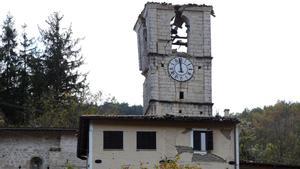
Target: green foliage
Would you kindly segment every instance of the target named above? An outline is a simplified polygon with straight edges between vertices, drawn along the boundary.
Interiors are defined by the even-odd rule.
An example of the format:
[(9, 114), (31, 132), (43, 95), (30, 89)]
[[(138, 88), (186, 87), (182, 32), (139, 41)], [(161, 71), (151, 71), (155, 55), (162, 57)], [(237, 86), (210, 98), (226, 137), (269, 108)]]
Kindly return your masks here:
[(179, 156), (176, 156), (175, 160), (168, 160), (164, 162), (161, 162), (158, 166), (157, 164), (156, 169), (201, 169), (201, 167), (197, 165), (186, 165), (188, 164), (184, 165), (179, 163)]
[(119, 103), (116, 99), (116, 98), (109, 95), (107, 96), (100, 91), (99, 91), (94, 94), (89, 91), (86, 91), (82, 97), (82, 102), (84, 103), (83, 110), (85, 107), (85, 111), (84, 114), (104, 114), (133, 115), (142, 115), (143, 111), (143, 107), (140, 105), (135, 105), (129, 106), (128, 103)]
[[(199, 165), (195, 164), (180, 164), (179, 159), (180, 161), (180, 159), (179, 155), (177, 155), (174, 160), (164, 160), (162, 161), (158, 164), (154, 166), (154, 169), (201, 169), (201, 167)], [(151, 169), (144, 164), (145, 163), (140, 163), (139, 169)], [(120, 167), (123, 169), (134, 169), (134, 167), (133, 167), (129, 165), (125, 166)]]
[(29, 120), (29, 124), (27, 124), (31, 127), (58, 127), (77, 128), (78, 126), (78, 122), (80, 114), (78, 107), (80, 107), (80, 104), (75, 100), (77, 99), (71, 100), (69, 98), (68, 102), (62, 103), (58, 103), (53, 94), (50, 94), (44, 97), (43, 97), (41, 102), (40, 103), (41, 107), (43, 107), (43, 111), (32, 111), (34, 112), (32, 116)]
[(128, 115), (142, 115), (143, 107), (139, 105), (137, 105), (129, 106), (128, 103), (109, 102), (106, 102), (98, 108), (100, 109), (99, 110), (100, 114), (111, 114)]
[(240, 128), (241, 126), (240, 141), (240, 151), (241, 159), (246, 160), (251, 160), (260, 162), (273, 163), (280, 163), (289, 164), (300, 165), (300, 159), (298, 158), (300, 155), (300, 103), (289, 103), (281, 101), (272, 106), (267, 106), (262, 109), (258, 108), (250, 110), (246, 110), (242, 113), (238, 115), (241, 121)]
[[(61, 125), (66, 126), (73, 126), (77, 124), (73, 121), (78, 121), (78, 113), (77, 108), (81, 101), (81, 94), (87, 86), (85, 83), (86, 75), (78, 72), (78, 70), (83, 63), (83, 59), (80, 53), (79, 39), (73, 39), (73, 35), (71, 27), (67, 29), (62, 27), (63, 16), (56, 12), (47, 19), (48, 28), (40, 29), (41, 37), (41, 43), (34, 40), (39, 38), (29, 38), (25, 30), (26, 26), (24, 24), (19, 44), (17, 40), (17, 32), (14, 26), (14, 18), (9, 14), (3, 24), (2, 29), (0, 45), (0, 108), (3, 113), (2, 119), (7, 126), (57, 126)], [(54, 119), (58, 117), (61, 119)]]
[(67, 162), (65, 169), (75, 169), (74, 165), (70, 164), (72, 163)]
[(45, 78), (47, 82), (47, 91), (50, 91), (53, 95), (55, 100), (59, 102), (63, 102), (67, 99), (71, 97), (76, 97), (82, 92), (83, 92), (86, 86), (85, 81), (86, 75), (78, 72), (78, 68), (83, 64), (83, 59), (80, 52), (82, 50), (78, 46), (80, 39), (73, 39), (73, 34), (71, 26), (67, 29), (62, 27), (63, 16), (56, 12), (50, 16), (46, 22), (48, 25), (48, 29), (40, 29), (41, 36), (42, 38), (42, 42), (45, 47), (42, 57), (44, 62)]
[[(107, 114), (124, 114), (128, 112), (134, 112), (140, 114), (142, 113), (142, 106), (129, 106), (127, 103), (119, 103), (113, 98), (100, 98), (100, 96), (97, 96), (99, 100), (103, 100), (108, 101), (103, 103), (95, 104), (95, 102), (90, 102), (86, 100), (82, 102), (75, 98), (73, 100), (69, 99), (65, 102), (57, 104), (54, 95), (48, 94), (47, 96), (43, 96), (39, 104), (43, 109), (43, 111), (37, 110), (33, 110), (30, 112), (34, 112), (31, 117), (28, 123), (28, 126), (33, 127), (66, 127), (77, 128), (79, 123), (79, 116), (85, 114), (96, 114), (100, 115)], [(93, 95), (88, 97), (94, 97)], [(137, 107), (139, 108), (137, 112)]]
[[(24, 116), (23, 111), (21, 107), (21, 102), (18, 97), (18, 90), (20, 86), (19, 82), (20, 76), (20, 68), (22, 65), (18, 56), (17, 51), (17, 32), (14, 23), (14, 19), (11, 15), (7, 15), (7, 16), (3, 23), (1, 36), (0, 47), (0, 105), (2, 110), (6, 117), (9, 122), (20, 122), (24, 121)], [(12, 106), (13, 103), (13, 108)]]

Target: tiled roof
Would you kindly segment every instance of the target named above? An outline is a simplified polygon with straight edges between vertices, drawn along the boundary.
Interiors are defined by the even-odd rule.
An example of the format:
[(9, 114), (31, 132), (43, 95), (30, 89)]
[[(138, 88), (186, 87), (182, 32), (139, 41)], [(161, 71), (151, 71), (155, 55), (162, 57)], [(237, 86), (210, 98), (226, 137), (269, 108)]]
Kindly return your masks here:
[(128, 121), (126, 120), (135, 121), (166, 121), (170, 122), (174, 121), (179, 122), (225, 122), (235, 123), (233, 124), (239, 123), (239, 119), (230, 117), (212, 116), (195, 116), (179, 115), (181, 116), (168, 114), (166, 115), (161, 116), (153, 115), (85, 115), (81, 116), (81, 119), (98, 120), (109, 120)]
[(34, 127), (15, 127), (17, 128), (11, 127), (7, 127), (9, 128), (0, 128), (0, 131), (20, 131), (24, 132), (28, 131), (33, 132), (31, 131), (44, 132), (56, 132), (60, 131), (71, 132), (76, 132), (79, 130), (76, 128), (50, 128)]
[[(180, 5), (178, 3), (178, 6), (184, 6), (199, 7), (211, 7), (211, 5), (201, 4), (194, 4), (188, 3), (190, 4), (186, 4)], [(149, 4), (156, 4), (161, 5), (172, 6), (176, 6), (177, 4), (168, 3), (164, 2), (147, 2), (145, 5), (145, 6)]]

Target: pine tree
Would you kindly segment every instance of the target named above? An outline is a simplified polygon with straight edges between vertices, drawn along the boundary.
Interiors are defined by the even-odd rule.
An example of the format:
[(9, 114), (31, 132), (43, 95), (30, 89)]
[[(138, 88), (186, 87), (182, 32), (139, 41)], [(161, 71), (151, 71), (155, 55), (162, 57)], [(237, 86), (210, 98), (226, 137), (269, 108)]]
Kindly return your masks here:
[(29, 60), (30, 72), (30, 87), (29, 91), (30, 93), (30, 97), (28, 101), (29, 106), (32, 110), (34, 112), (38, 111), (41, 112), (43, 111), (42, 100), (46, 96), (47, 96), (48, 87), (47, 86), (47, 82), (46, 78), (45, 71), (44, 61), (38, 53), (36, 53), (36, 55)]
[(0, 104), (1, 108), (5, 115), (8, 121), (12, 123), (18, 122), (20, 118), (20, 112), (22, 112), (22, 108), (18, 99), (16, 95), (18, 87), (18, 71), (20, 64), (16, 50), (17, 50), (17, 32), (14, 26), (14, 19), (11, 15), (7, 15), (7, 17), (3, 24), (2, 29), (1, 41), (0, 52), (0, 60), (1, 64), (0, 73)]
[(31, 87), (30, 80), (30, 71), (31, 73), (30, 65), (33, 65), (30, 63), (33, 59), (35, 54), (36, 49), (34, 46), (33, 39), (28, 38), (28, 36), (25, 30), (26, 29), (26, 25), (23, 25), (23, 30), (21, 42), (20, 41), (21, 48), (19, 52), (19, 58), (20, 66), (18, 72), (18, 77), (19, 75), (18, 81), (19, 85), (17, 94), (18, 94), (19, 101), (21, 104), (25, 104), (28, 100), (30, 97), (30, 91)]
[[(25, 30), (26, 26), (23, 26), (24, 31), (21, 35), (20, 46), (18, 46), (17, 40), (17, 32), (14, 26), (14, 20), (12, 16), (8, 15), (2, 27), (2, 31), (0, 45), (0, 113), (3, 112), (1, 115), (1, 126), (3, 120), (10, 126), (58, 126), (70, 126), (75, 123), (80, 112), (75, 111), (80, 104), (81, 100), (81, 94), (87, 86), (85, 82), (86, 75), (78, 73), (78, 68), (84, 63), (78, 45), (80, 39), (73, 39), (73, 34), (71, 26), (67, 29), (61, 27), (63, 16), (56, 12), (47, 19), (48, 28), (40, 30), (42, 42), (39, 46), (45, 49), (38, 49), (36, 43), (33, 38), (29, 38)], [(61, 118), (55, 124), (53, 120), (57, 117)], [(73, 119), (69, 119), (72, 115)]]
[(48, 25), (48, 29), (40, 30), (41, 35), (43, 44), (46, 48), (42, 57), (45, 62), (45, 74), (47, 81), (48, 91), (53, 95), (55, 100), (60, 103), (66, 101), (70, 98), (76, 98), (84, 89), (86, 87), (85, 80), (86, 75), (78, 73), (78, 69), (83, 63), (83, 59), (80, 53), (81, 49), (78, 46), (80, 39), (72, 39), (73, 34), (71, 26), (67, 29), (61, 27), (63, 16), (56, 12), (50, 16), (46, 22)]
[(26, 126), (26, 124), (29, 120), (29, 118), (32, 118), (32, 111), (29, 107), (34, 106), (32, 105), (36, 106), (35, 102), (40, 98), (33, 97), (37, 95), (37, 91), (34, 89), (38, 86), (40, 88), (41, 88), (40, 83), (44, 83), (42, 82), (44, 81), (38, 82), (35, 80), (37, 75), (36, 72), (36, 66), (37, 59), (37, 50), (34, 38), (29, 38), (26, 32), (26, 24), (22, 25), (23, 31), (21, 37), (19, 55), (18, 59), (20, 64), (18, 71), (18, 89), (16, 94), (19, 102), (23, 107), (23, 122)]
[(80, 97), (86, 86), (85, 81), (86, 75), (78, 73), (78, 68), (83, 64), (83, 60), (79, 50), (82, 50), (78, 46), (80, 39), (73, 39), (73, 34), (71, 26), (66, 29), (61, 27), (63, 16), (58, 13), (55, 13), (46, 20), (48, 27), (47, 29), (40, 29), (42, 43), (45, 48), (40, 57), (36, 56), (31, 67), (32, 71), (32, 82), (33, 88), (32, 92), (34, 100), (35, 117), (29, 121), (29, 125), (35, 127), (73, 127), (77, 125), (80, 113), (78, 109), (80, 106)]

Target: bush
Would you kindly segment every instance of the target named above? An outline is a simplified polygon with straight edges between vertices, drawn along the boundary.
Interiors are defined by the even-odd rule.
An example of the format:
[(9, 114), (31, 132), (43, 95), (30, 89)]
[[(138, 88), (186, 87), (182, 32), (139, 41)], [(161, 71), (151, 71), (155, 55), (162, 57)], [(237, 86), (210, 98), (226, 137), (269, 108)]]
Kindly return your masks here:
[[(158, 163), (160, 164), (155, 165), (154, 169), (200, 169), (202, 168), (198, 165), (194, 165), (182, 164), (179, 163), (179, 159), (180, 159), (178, 155), (175, 158), (175, 160), (171, 160), (165, 159), (167, 160), (162, 160)], [(143, 165), (143, 163), (140, 163), (139, 169), (150, 169), (150, 168)], [(133, 168), (129, 165), (130, 166), (123, 166), (122, 169), (135, 169)]]
[(161, 163), (154, 168), (159, 169), (200, 169), (202, 168), (198, 165), (187, 165), (179, 164), (179, 159), (180, 159), (178, 155), (177, 155), (175, 159), (176, 160), (166, 160), (159, 162)]

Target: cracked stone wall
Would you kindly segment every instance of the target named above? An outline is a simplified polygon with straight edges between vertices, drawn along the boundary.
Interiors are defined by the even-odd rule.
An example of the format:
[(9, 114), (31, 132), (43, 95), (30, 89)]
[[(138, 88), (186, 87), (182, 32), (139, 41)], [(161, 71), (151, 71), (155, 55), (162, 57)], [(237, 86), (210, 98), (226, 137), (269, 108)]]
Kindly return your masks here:
[[(212, 116), (211, 65), (211, 41), (210, 18), (212, 10), (212, 6), (185, 6), (182, 15), (187, 19), (189, 24), (187, 53), (185, 53), (186, 57), (190, 59), (194, 67), (194, 73), (192, 78), (188, 81), (183, 83), (177, 82), (171, 78), (168, 72), (168, 62), (179, 54), (172, 49), (172, 45), (170, 30), (170, 21), (175, 15), (174, 6), (170, 5), (154, 3), (147, 3), (134, 28), (138, 36), (139, 62), (142, 73), (145, 77), (143, 99), (144, 109), (144, 113), (148, 115), (162, 115), (166, 114), (187, 115)], [(179, 99), (179, 91), (184, 92), (184, 99)]]
[(47, 169), (49, 166), (49, 169), (64, 169), (67, 162), (81, 169), (85, 168), (86, 162), (76, 157), (77, 139), (74, 132), (68, 132), (46, 131), (0, 131), (0, 169), (16, 169), (20, 166), (23, 169), (30, 169), (30, 162), (32, 158), (37, 157), (42, 158), (42, 169)]

